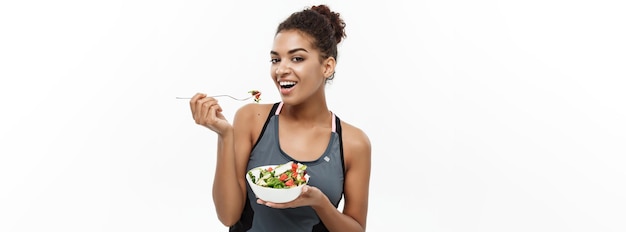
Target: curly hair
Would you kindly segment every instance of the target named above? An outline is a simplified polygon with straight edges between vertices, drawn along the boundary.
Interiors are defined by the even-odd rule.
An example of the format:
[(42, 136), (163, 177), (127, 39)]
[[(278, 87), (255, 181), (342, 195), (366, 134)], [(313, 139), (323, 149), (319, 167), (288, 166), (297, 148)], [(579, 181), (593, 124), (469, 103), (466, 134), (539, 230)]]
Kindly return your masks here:
[(346, 25), (339, 13), (331, 11), (327, 5), (317, 5), (292, 14), (279, 25), (275, 34), (277, 34), (285, 30), (297, 30), (310, 36), (313, 40), (313, 46), (320, 50), (321, 54), (320, 61), (329, 57), (337, 59), (338, 53), (337, 46), (346, 36), (344, 29)]

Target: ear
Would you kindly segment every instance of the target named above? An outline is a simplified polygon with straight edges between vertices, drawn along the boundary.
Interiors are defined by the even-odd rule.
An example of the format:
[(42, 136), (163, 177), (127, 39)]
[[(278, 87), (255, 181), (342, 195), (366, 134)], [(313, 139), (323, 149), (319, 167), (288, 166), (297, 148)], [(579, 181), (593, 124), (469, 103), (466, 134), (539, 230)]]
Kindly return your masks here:
[(322, 64), (322, 70), (324, 78), (326, 79), (330, 77), (334, 74), (335, 71), (336, 61), (334, 57), (329, 57), (325, 59)]

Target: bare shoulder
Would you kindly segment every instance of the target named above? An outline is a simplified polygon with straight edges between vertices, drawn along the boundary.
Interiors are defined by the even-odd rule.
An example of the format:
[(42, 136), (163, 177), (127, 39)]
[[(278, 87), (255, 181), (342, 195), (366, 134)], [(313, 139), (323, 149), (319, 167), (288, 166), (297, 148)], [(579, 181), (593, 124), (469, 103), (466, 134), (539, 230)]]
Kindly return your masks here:
[(237, 134), (245, 134), (248, 141), (251, 143), (255, 141), (263, 127), (268, 115), (272, 108), (273, 104), (266, 104), (250, 103), (241, 107), (236, 111), (234, 119), (233, 125)]
[(343, 136), (343, 141), (345, 148), (356, 149), (369, 149), (371, 146), (369, 138), (367, 134), (361, 129), (351, 124), (341, 120), (341, 124)]
[(342, 138), (345, 160), (348, 169), (353, 160), (358, 160), (365, 161), (371, 159), (371, 143), (369, 138), (367, 134), (361, 129), (351, 124), (341, 120)]
[(260, 116), (264, 117), (268, 115), (273, 105), (274, 104), (263, 104), (253, 103), (249, 103), (237, 109), (235, 116), (235, 120), (241, 119), (246, 120), (250, 120), (255, 118), (256, 117)]

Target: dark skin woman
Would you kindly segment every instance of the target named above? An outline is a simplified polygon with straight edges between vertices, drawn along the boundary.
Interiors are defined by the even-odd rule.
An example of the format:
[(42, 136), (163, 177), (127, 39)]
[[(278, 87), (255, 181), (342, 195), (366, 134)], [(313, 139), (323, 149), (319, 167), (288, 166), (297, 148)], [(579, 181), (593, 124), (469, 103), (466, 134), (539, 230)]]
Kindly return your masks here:
[[(264, 104), (250, 103), (237, 110), (232, 124), (224, 118), (219, 102), (203, 93), (196, 94), (190, 101), (191, 110), (195, 122), (217, 133), (218, 150), (213, 187), (213, 198), (219, 220), (233, 231), (264, 230), (276, 223), (290, 224), (289, 213), (302, 210), (302, 215), (312, 214), (313, 221), (310, 227), (294, 213), (293, 225), (299, 225), (292, 231), (339, 231), (343, 232), (365, 231), (366, 225), (371, 164), (371, 146), (368, 136), (360, 129), (342, 120), (336, 126), (334, 113), (327, 106), (325, 87), (328, 81), (334, 78), (337, 61), (337, 45), (345, 36), (345, 25), (339, 14), (331, 11), (326, 5), (319, 5), (294, 13), (278, 26), (270, 53), (270, 79), (275, 85), (281, 96), (280, 110), (273, 109), (277, 104)], [(273, 111), (278, 111), (275, 115), (277, 145), (283, 156), (294, 161), (311, 164), (311, 171), (329, 162), (321, 159), (335, 153), (340, 154), (341, 159), (335, 159), (331, 162), (341, 162), (340, 176), (325, 176), (321, 173), (310, 178), (327, 178), (319, 181), (341, 181), (338, 188), (319, 187), (312, 183), (303, 187), (300, 196), (291, 202), (283, 203), (267, 202), (250, 195), (245, 176), (251, 162), (270, 154), (261, 152), (255, 154), (255, 149), (263, 149), (256, 146), (267, 133), (273, 133), (271, 128), (264, 129)], [(344, 209), (338, 209), (336, 196), (330, 199), (330, 191), (341, 193), (344, 201)], [(336, 128), (340, 128), (340, 148), (328, 147), (333, 141)], [(264, 221), (256, 217), (267, 214), (277, 214)], [(278, 214), (288, 216), (275, 222), (267, 221), (273, 218), (282, 218)]]

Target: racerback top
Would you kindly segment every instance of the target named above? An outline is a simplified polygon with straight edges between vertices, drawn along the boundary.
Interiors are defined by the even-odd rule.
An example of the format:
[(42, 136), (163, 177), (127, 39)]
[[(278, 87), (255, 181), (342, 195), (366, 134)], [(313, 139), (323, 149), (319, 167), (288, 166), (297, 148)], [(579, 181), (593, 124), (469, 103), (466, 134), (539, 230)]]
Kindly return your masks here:
[[(332, 125), (331, 137), (325, 150), (316, 160), (305, 162), (294, 159), (282, 150), (279, 143), (278, 126), (279, 114), (283, 103), (279, 102), (274, 104), (263, 127), (259, 138), (252, 149), (247, 166), (247, 170), (260, 166), (286, 163), (290, 161), (299, 162), (307, 165), (307, 173), (310, 177), (308, 185), (317, 187), (325, 194), (335, 207), (337, 208), (343, 196), (344, 172), (344, 166), (342, 142), (340, 120), (333, 112), (331, 121)], [(244, 209), (238, 222), (229, 228), (229, 232), (241, 232), (245, 231), (254, 232), (297, 231), (307, 232), (328, 231), (312, 208), (308, 206), (284, 209), (277, 209), (257, 204), (255, 195), (246, 180), (247, 192), (247, 197)]]

